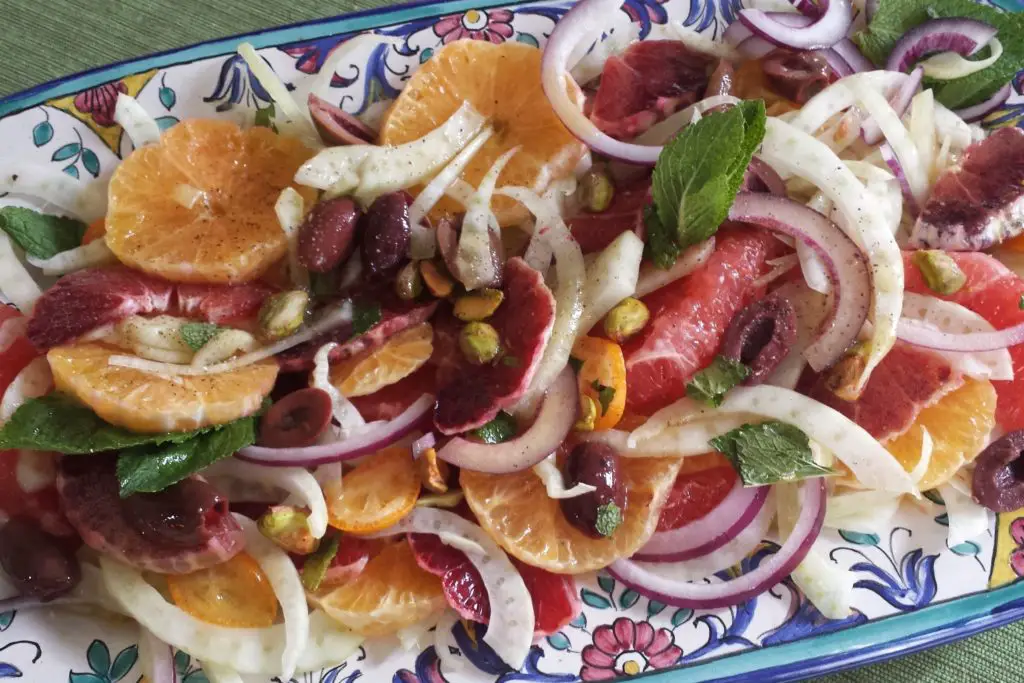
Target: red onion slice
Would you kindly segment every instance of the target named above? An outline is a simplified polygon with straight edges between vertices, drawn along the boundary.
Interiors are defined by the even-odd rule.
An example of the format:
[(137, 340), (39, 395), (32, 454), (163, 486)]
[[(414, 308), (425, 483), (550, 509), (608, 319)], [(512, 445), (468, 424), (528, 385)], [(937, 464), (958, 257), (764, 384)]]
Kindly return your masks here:
[(821, 0), (817, 7), (821, 15), (806, 26), (798, 27), (788, 25), (774, 18), (767, 12), (756, 9), (744, 9), (739, 12), (739, 20), (755, 34), (783, 47), (808, 50), (828, 48), (845, 38), (852, 22), (852, 12), (849, 0)]
[(457, 436), (450, 440), (438, 453), (438, 457), (451, 464), (465, 469), (496, 474), (513, 472), (532, 467), (558, 449), (569, 433), (576, 419), (578, 393), (575, 375), (567, 366), (558, 376), (547, 391), (533, 423), (528, 430), (511, 440), (497, 444), (487, 444), (471, 441)]
[[(891, 106), (899, 117), (903, 117), (907, 110), (923, 79), (924, 71), (919, 67), (908, 76), (904, 77), (896, 92), (891, 96), (887, 98)], [(869, 144), (878, 144), (884, 137), (882, 130), (872, 117), (868, 117), (862, 124), (861, 134), (865, 142)]]
[(818, 51), (825, 59), (833, 73), (840, 79), (853, 74), (854, 70), (838, 52), (831, 48)]
[(766, 486), (746, 488), (738, 478), (733, 488), (717, 506), (704, 516), (677, 529), (656, 532), (648, 542), (631, 559), (653, 562), (676, 562), (694, 559), (715, 551), (728, 543), (747, 527), (764, 507), (770, 488)]
[(398, 417), (379, 426), (373, 426), (341, 441), (300, 448), (273, 448), (251, 446), (241, 450), (234, 456), (246, 461), (272, 467), (309, 467), (349, 460), (377, 451), (394, 443), (429, 422), (434, 405), (434, 397), (425, 393)]
[(831, 284), (833, 310), (826, 318), (816, 338), (805, 351), (805, 357), (813, 369), (820, 371), (833, 365), (854, 342), (867, 317), (872, 298), (870, 274), (863, 253), (841, 229), (821, 214), (788, 198), (763, 194), (739, 193), (729, 213), (730, 220), (752, 223), (799, 239), (811, 248), (822, 260)]
[(586, 36), (595, 35), (598, 30), (608, 25), (610, 16), (619, 10), (622, 4), (622, 0), (582, 0), (559, 20), (546, 43), (542, 60), (542, 85), (550, 104), (566, 128), (592, 150), (621, 161), (649, 166), (655, 164), (662, 149), (660, 145), (645, 146), (621, 142), (600, 131), (583, 113), (578, 105), (572, 100), (566, 86), (569, 60), (578, 42)]
[(990, 97), (981, 103), (964, 108), (954, 110), (954, 113), (961, 117), (965, 122), (974, 122), (983, 118), (988, 114), (1002, 106), (1009, 98), (1012, 92), (1011, 84), (1007, 83)]
[(997, 29), (986, 23), (977, 20), (964, 18), (930, 19), (910, 30), (895, 43), (886, 63), (886, 70), (904, 72), (924, 56), (935, 52), (954, 51), (965, 57), (975, 54), (996, 35)]
[(1024, 343), (1024, 322), (1008, 328), (989, 332), (953, 333), (940, 330), (920, 321), (901, 318), (897, 330), (897, 336), (901, 340), (914, 345), (938, 351), (969, 352), (980, 352), (998, 350)]
[(310, 92), (308, 99), (308, 107), (314, 123), (322, 138), (332, 145), (373, 144), (376, 139), (376, 132), (357, 118)]
[(784, 181), (774, 169), (768, 164), (758, 157), (754, 155), (746, 171), (756, 177), (764, 186), (770, 194), (785, 197), (787, 193)]
[(139, 646), (139, 654), (140, 668), (149, 683), (178, 683), (176, 668), (174, 664), (174, 649), (169, 645), (161, 640), (145, 627), (141, 627)]
[(874, 65), (866, 58), (849, 38), (843, 38), (834, 45), (831, 49), (837, 53), (849, 66), (853, 72), (860, 72), (871, 71), (875, 69)]
[(804, 559), (820, 532), (825, 512), (826, 492), (824, 479), (818, 478), (802, 482), (800, 489), (800, 514), (791, 533), (776, 553), (762, 562), (756, 569), (730, 581), (718, 583), (696, 583), (674, 580), (657, 575), (632, 560), (618, 560), (607, 569), (613, 576), (643, 595), (666, 604), (697, 609), (710, 609), (735, 605), (755, 597), (782, 581)]
[(919, 207), (910, 186), (910, 184), (902, 165), (891, 146), (887, 141), (880, 145), (879, 150), (881, 156), (896, 178), (900, 186), (903, 197), (910, 215), (916, 217), (919, 212)]

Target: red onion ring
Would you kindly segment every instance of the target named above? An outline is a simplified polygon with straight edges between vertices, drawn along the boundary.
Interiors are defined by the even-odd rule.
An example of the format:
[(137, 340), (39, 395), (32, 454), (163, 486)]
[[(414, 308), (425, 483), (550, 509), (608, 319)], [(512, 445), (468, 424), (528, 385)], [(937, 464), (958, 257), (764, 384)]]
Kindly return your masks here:
[(919, 213), (919, 209), (916, 199), (911, 190), (910, 185), (903, 168), (895, 152), (888, 142), (884, 142), (879, 146), (879, 151), (884, 161), (893, 173), (900, 185), (902, 194), (908, 210), (911, 216), (915, 216)]
[(1024, 343), (1024, 323), (1020, 323), (1012, 327), (988, 332), (950, 333), (935, 328), (916, 320), (900, 319), (897, 329), (897, 337), (902, 341), (925, 348), (942, 351), (965, 352), (978, 352), (999, 350)]
[(717, 550), (733, 539), (751, 523), (765, 505), (770, 488), (766, 486), (746, 488), (738, 478), (733, 488), (717, 506), (704, 516), (676, 529), (656, 532), (652, 537), (631, 559), (652, 562), (676, 562), (694, 559)]
[(955, 110), (953, 111), (966, 122), (975, 122), (985, 117), (985, 116), (1001, 106), (1008, 100), (1012, 92), (1011, 84), (1007, 83), (989, 98), (980, 103), (967, 107)]
[[(888, 101), (901, 119), (906, 112), (923, 79), (923, 68), (917, 67), (909, 76), (905, 76), (902, 83), (894, 94), (888, 97)], [(883, 132), (874, 119), (869, 117), (862, 124), (861, 133), (865, 142), (869, 144), (878, 144), (884, 137)]]
[(434, 405), (434, 397), (425, 393), (398, 417), (382, 425), (369, 428), (341, 441), (300, 448), (270, 448), (258, 446), (251, 446), (241, 449), (235, 456), (242, 460), (271, 467), (310, 467), (353, 459), (382, 449), (398, 441), (416, 429), (429, 423)]
[(608, 567), (608, 571), (616, 578), (648, 598), (670, 605), (698, 609), (710, 609), (735, 605), (755, 597), (782, 581), (806, 556), (821, 531), (825, 511), (826, 489), (824, 479), (817, 478), (803, 481), (800, 488), (800, 512), (792, 532), (775, 554), (765, 560), (754, 570), (734, 579), (719, 583), (700, 583), (672, 580), (653, 574), (632, 560), (618, 560)]
[(174, 648), (158, 638), (151, 632), (143, 626), (139, 646), (141, 668), (149, 683), (178, 683), (178, 678), (174, 660)]
[(437, 443), (436, 436), (432, 430), (412, 443), (412, 450), (414, 458), (418, 458), (427, 450), (435, 447)]
[(768, 164), (755, 155), (751, 160), (747, 171), (757, 178), (767, 189), (770, 194), (778, 196), (786, 196), (786, 190), (785, 183), (776, 171)]
[(557, 450), (568, 435), (576, 419), (578, 396), (576, 378), (570, 367), (566, 367), (553, 382), (542, 402), (533, 423), (527, 431), (508, 441), (497, 444), (487, 444), (471, 441), (457, 436), (451, 439), (438, 453), (439, 458), (455, 466), (476, 471), (497, 474), (519, 471), (533, 466)]
[(565, 127), (592, 150), (618, 160), (635, 164), (653, 166), (664, 146), (658, 145), (637, 145), (616, 140), (599, 130), (583, 113), (578, 105), (572, 100), (566, 87), (566, 79), (570, 78), (567, 67), (571, 55), (578, 42), (585, 36), (592, 35), (599, 29), (608, 25), (609, 15), (621, 8), (622, 0), (581, 0), (558, 21), (545, 46), (542, 59), (542, 86), (551, 106)]
[(849, 0), (820, 0), (818, 8), (821, 14), (805, 27), (790, 26), (770, 16), (767, 12), (756, 9), (744, 9), (739, 12), (739, 20), (755, 34), (780, 46), (808, 50), (828, 48), (845, 38), (852, 22), (852, 12)]
[(836, 50), (831, 48), (818, 51), (824, 58), (833, 72), (839, 79), (853, 74), (854, 70)]
[(954, 51), (965, 57), (975, 54), (996, 35), (997, 29), (981, 21), (964, 18), (944, 18), (928, 20), (911, 29), (896, 42), (886, 62), (886, 70), (904, 72), (921, 58), (930, 53), (945, 51)]
[(834, 364), (855, 341), (867, 317), (871, 302), (871, 279), (864, 255), (852, 240), (836, 225), (823, 215), (801, 204), (787, 198), (763, 194), (739, 193), (729, 213), (729, 220), (750, 223), (800, 239), (821, 258), (832, 286), (832, 310), (826, 318), (814, 340), (805, 351), (804, 356), (813, 369), (820, 372)]
[(837, 53), (846, 63), (850, 67), (853, 72), (862, 72), (875, 70), (874, 65), (866, 58), (849, 38), (843, 38), (834, 45), (831, 49)]

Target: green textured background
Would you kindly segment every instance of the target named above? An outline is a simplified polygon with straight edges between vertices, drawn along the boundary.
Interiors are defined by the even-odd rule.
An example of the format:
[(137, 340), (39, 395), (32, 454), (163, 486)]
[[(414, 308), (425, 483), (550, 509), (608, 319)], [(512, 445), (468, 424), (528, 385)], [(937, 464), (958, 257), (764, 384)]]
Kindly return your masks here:
[[(69, 73), (153, 52), (170, 49), (213, 38), (394, 3), (366, 0), (348, 0), (341, 2), (309, 0), (0, 0), (0, 97)], [(1024, 622), (963, 641), (891, 662), (822, 678), (822, 683), (947, 683), (1021, 681), (1024, 677), (1016, 663), (1024, 660)]]

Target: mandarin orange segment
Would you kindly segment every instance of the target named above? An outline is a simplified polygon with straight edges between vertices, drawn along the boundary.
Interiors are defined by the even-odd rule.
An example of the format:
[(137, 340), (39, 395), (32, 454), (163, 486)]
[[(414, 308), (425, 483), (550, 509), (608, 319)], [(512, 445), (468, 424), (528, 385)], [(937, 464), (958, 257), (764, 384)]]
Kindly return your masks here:
[(229, 372), (208, 375), (167, 377), (109, 364), (110, 356), (124, 353), (120, 349), (97, 343), (79, 343), (52, 348), (47, 355), (57, 390), (72, 395), (88, 406), (106, 421), (136, 432), (153, 433), (185, 431), (230, 422), (256, 413), (272, 389), (278, 373), (278, 364), (270, 359)]
[(366, 458), (343, 478), (340, 494), (330, 495), (328, 500), (329, 522), (335, 528), (355, 534), (367, 534), (388, 528), (408, 514), (415, 505), (420, 493), (421, 485), (417, 469), (410, 448), (401, 446), (391, 446)]
[[(592, 337), (580, 337), (573, 346), (572, 356), (582, 362), (577, 377), (579, 390), (581, 397), (589, 397), (598, 407), (598, 417), (594, 425), (595, 432), (615, 428), (624, 414), (627, 392), (625, 361), (621, 346), (607, 339)], [(602, 397), (607, 403), (607, 410), (602, 403)]]
[(364, 571), (355, 579), (317, 599), (317, 603), (328, 615), (347, 628), (366, 636), (377, 636), (391, 634), (402, 628), (412, 625), (445, 608), (447, 604), (444, 595), (440, 578), (425, 571), (418, 566), (410, 546), (403, 538), (398, 542), (387, 545), (367, 565)]
[(290, 185), (297, 168), (313, 154), (300, 141), (277, 134), (262, 126), (244, 130), (229, 121), (186, 120), (164, 133), (159, 143), (133, 152), (116, 170), (110, 182), (106, 235), (107, 244), (121, 262), (149, 273), (177, 281), (217, 283), (251, 281), (284, 255), (288, 246), (273, 207), (281, 190)]
[(217, 625), (235, 628), (261, 628), (273, 625), (278, 615), (278, 602), (273, 589), (256, 561), (249, 554), (241, 553), (226, 562), (206, 569), (183, 575), (167, 575), (168, 590), (173, 601), (177, 606), (197, 619)]
[(996, 393), (991, 383), (983, 380), (967, 380), (963, 386), (947, 395), (933, 405), (922, 410), (910, 430), (885, 445), (908, 472), (913, 470), (920, 457), (923, 437), (922, 428), (927, 429), (934, 444), (928, 468), (919, 485), (920, 490), (927, 490), (945, 483), (964, 465), (972, 461), (984, 447), (990, 432), (995, 425)]
[[(381, 144), (398, 145), (418, 139), (441, 125), (467, 100), (488, 119), (496, 132), (473, 158), (461, 177), (475, 187), (497, 158), (514, 147), (521, 147), (500, 175), (498, 186), (525, 186), (541, 193), (555, 180), (572, 173), (587, 149), (566, 129), (549, 104), (541, 84), (541, 50), (516, 42), (508, 42), (498, 45), (476, 40), (458, 40), (442, 48), (412, 76), (386, 116), (380, 132)], [(512, 225), (527, 218), (525, 210), (509, 198), (496, 196), (492, 204), (501, 226)], [(433, 219), (463, 210), (460, 204), (445, 196), (430, 215)]]
[(429, 359), (433, 351), (433, 329), (429, 323), (423, 323), (393, 336), (382, 346), (372, 351), (357, 355), (331, 368), (330, 382), (346, 396), (351, 397), (365, 396), (398, 382), (421, 368)]
[(566, 520), (560, 508), (559, 501), (548, 497), (541, 479), (530, 470), (515, 473), (495, 475), (461, 470), (460, 481), (466, 500), (482, 527), (509, 553), (525, 563), (556, 573), (577, 574), (600, 569), (616, 560), (631, 556), (644, 545), (655, 531), (661, 510), (681, 465), (680, 458), (626, 458), (619, 463), (627, 498), (623, 521), (610, 538), (594, 539), (583, 534)]

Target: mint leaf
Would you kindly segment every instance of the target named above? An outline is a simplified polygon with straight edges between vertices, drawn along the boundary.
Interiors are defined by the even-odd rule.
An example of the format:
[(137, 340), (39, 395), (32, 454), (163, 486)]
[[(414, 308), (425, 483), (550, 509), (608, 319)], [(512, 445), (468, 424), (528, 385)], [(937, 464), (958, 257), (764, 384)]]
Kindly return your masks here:
[(721, 356), (716, 356), (709, 366), (695, 374), (691, 380), (686, 386), (686, 392), (689, 397), (713, 407), (720, 406), (727, 392), (748, 377), (751, 370), (741, 362)]
[(141, 434), (128, 431), (105, 422), (89, 409), (59, 394), (52, 394), (38, 398), (31, 399), (18, 408), (10, 419), (0, 430), (0, 450), (19, 449), (43, 450), (76, 455), (123, 449), (141, 445), (182, 442), (210, 429), (160, 434)]
[[(581, 359), (571, 356), (570, 355), (568, 362), (569, 365), (572, 369), (575, 374), (579, 373), (583, 365), (583, 361)], [(1024, 300), (1024, 297), (1021, 298)]]
[(266, 107), (257, 109), (255, 116), (254, 125), (260, 127), (265, 127), (277, 132), (277, 128), (274, 122), (276, 114), (275, 106), (271, 103)]
[(609, 502), (597, 508), (595, 528), (598, 533), (605, 537), (611, 536), (623, 521), (623, 517), (621, 509), (613, 502)]
[(763, 101), (744, 101), (724, 112), (716, 112), (687, 127), (662, 150), (652, 177), (652, 191), (655, 211), (645, 213), (648, 241), (648, 255), (658, 267), (667, 268), (673, 264), (681, 250), (705, 240), (714, 234), (725, 219), (742, 182), (743, 175), (764, 135), (766, 116)]
[(354, 302), (353, 307), (353, 329), (352, 338), (360, 336), (378, 324), (382, 318), (382, 310), (380, 304), (375, 302)]
[(180, 336), (185, 343), (193, 351), (198, 351), (220, 332), (220, 327), (213, 323), (195, 322), (190, 322), (182, 325), (180, 329)]
[(602, 409), (602, 415), (606, 414), (609, 408), (611, 403), (615, 399), (616, 390), (612, 387), (601, 384), (600, 381), (595, 379), (591, 384), (591, 387), (598, 393), (598, 401)]
[(73, 219), (44, 214), (22, 207), (7, 206), (0, 209), (0, 228), (30, 256), (40, 259), (48, 259), (59, 253), (80, 246), (87, 227), (84, 223)]
[(471, 433), (486, 444), (495, 444), (504, 442), (514, 437), (517, 430), (517, 422), (513, 416), (501, 410), (494, 419), (482, 426)]
[(1002, 12), (987, 5), (976, 3), (971, 0), (893, 0), (882, 2), (869, 25), (853, 37), (866, 57), (877, 65), (883, 66), (897, 41), (910, 29), (930, 19), (964, 17), (983, 21), (998, 29), (997, 37), (1005, 48), (1003, 54), (994, 64), (979, 72), (949, 81), (932, 81), (936, 99), (947, 107), (956, 108), (968, 106), (982, 101), (1008, 82), (1024, 67), (1024, 14), (1017, 12)]
[(199, 434), (190, 439), (175, 443), (141, 445), (121, 451), (117, 464), (117, 474), (120, 484), (120, 496), (125, 497), (139, 492), (152, 493), (160, 491), (256, 442), (256, 431), (255, 418), (249, 417), (240, 419)]
[(798, 428), (785, 423), (770, 421), (759, 424), (747, 424), (710, 440), (709, 444), (728, 458), (738, 473), (745, 486), (758, 486), (834, 474), (832, 469), (820, 465), (813, 460), (808, 437)]
[(314, 553), (305, 558), (301, 571), (301, 581), (306, 590), (312, 592), (318, 590), (339, 550), (340, 543), (337, 537), (333, 536), (326, 539)]

